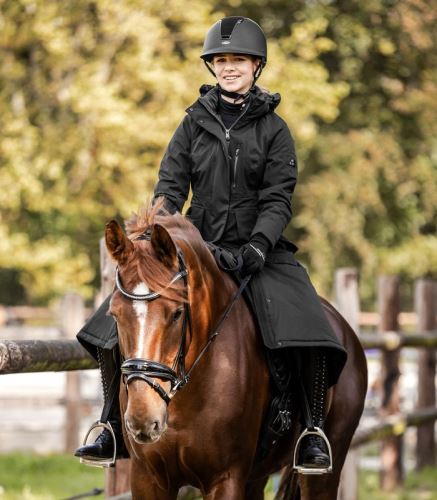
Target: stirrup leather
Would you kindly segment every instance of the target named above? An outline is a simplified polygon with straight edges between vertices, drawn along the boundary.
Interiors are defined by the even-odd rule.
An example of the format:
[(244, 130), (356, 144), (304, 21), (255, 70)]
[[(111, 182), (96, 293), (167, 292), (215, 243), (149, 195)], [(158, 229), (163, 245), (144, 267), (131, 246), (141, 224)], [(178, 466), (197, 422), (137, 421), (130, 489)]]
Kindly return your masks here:
[[(293, 469), (297, 471), (298, 473), (306, 475), (319, 475), (332, 472), (332, 452), (330, 444), (328, 439), (326, 435), (320, 427), (315, 427), (311, 430), (307, 428), (302, 432), (297, 441), (295, 447), (293, 462)], [(329, 465), (321, 467), (306, 467), (302, 465), (297, 464), (298, 453), (300, 450), (300, 446), (302, 439), (309, 435), (315, 435), (321, 437), (327, 446), (329, 458)]]
[(114, 450), (113, 457), (108, 459), (91, 459), (80, 457), (80, 462), (87, 465), (96, 467), (105, 468), (113, 467), (115, 464), (117, 451), (117, 447), (115, 434), (113, 429), (109, 421), (107, 422), (96, 421), (90, 428), (87, 433), (84, 439), (82, 447), (86, 445), (89, 436), (93, 430), (100, 427), (109, 431), (113, 440)]

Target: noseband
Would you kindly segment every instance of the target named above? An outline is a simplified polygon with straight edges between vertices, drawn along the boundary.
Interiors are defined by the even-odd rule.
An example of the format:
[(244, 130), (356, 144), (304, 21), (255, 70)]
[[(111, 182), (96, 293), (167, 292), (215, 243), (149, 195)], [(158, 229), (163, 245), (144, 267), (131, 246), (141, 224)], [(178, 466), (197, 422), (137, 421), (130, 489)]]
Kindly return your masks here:
[[(187, 384), (190, 378), (190, 374), (219, 332), (219, 328), (229, 315), (233, 306), (249, 281), (251, 276), (247, 276), (242, 282), (238, 290), (220, 318), (216, 327), (209, 336), (206, 343), (187, 372), (185, 365), (187, 330), (192, 332), (191, 311), (189, 301), (185, 302), (181, 338), (179, 348), (171, 368), (162, 363), (142, 358), (131, 358), (124, 361), (121, 366), (121, 370), (126, 389), (132, 380), (139, 379), (144, 381), (159, 394), (162, 399), (168, 404), (177, 391)], [(162, 296), (160, 292), (155, 292), (139, 295), (128, 292), (123, 288), (118, 268), (117, 267), (115, 279), (116, 287), (122, 295), (130, 300), (137, 300), (150, 302)], [(184, 285), (188, 288), (188, 271), (182, 251), (177, 246), (177, 254), (179, 269), (170, 281), (167, 288), (180, 279), (183, 279)], [(170, 382), (171, 386), (169, 393), (154, 379), (159, 379)], [(135, 239), (150, 240), (150, 232), (146, 232)]]

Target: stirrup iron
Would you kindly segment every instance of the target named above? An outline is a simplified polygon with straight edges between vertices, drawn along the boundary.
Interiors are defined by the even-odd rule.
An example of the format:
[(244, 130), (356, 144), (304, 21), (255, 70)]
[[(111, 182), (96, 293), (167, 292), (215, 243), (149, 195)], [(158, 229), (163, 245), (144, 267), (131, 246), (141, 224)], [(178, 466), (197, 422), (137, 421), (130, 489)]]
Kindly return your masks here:
[(117, 451), (117, 447), (115, 434), (113, 429), (109, 421), (107, 422), (96, 421), (90, 428), (87, 433), (84, 439), (82, 446), (86, 445), (89, 436), (93, 430), (100, 427), (109, 431), (113, 440), (114, 450), (113, 457), (108, 459), (91, 459), (80, 457), (80, 463), (95, 467), (106, 468), (113, 467), (115, 464)]
[[(328, 439), (326, 435), (323, 430), (319, 427), (315, 427), (311, 430), (307, 428), (302, 432), (297, 441), (295, 447), (293, 462), (293, 469), (301, 474), (308, 475), (319, 475), (332, 472), (332, 452), (330, 444)], [(298, 453), (300, 450), (300, 446), (302, 439), (309, 435), (314, 435), (318, 436), (323, 439), (326, 445), (328, 450), (329, 462), (329, 466), (317, 467), (308, 467), (301, 465), (297, 464)]]

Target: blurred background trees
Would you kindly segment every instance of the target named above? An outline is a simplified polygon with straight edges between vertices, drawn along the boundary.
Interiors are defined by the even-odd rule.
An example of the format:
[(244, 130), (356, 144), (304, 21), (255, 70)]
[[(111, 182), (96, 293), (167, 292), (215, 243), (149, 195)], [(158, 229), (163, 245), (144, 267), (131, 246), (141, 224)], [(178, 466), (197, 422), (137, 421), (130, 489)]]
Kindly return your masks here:
[(187, 106), (196, 99), (201, 83), (214, 83), (198, 57), (207, 27), (224, 15), (247, 15), (261, 24), (269, 39), (269, 62), (259, 84), (283, 95), (278, 112), (289, 124), (297, 143), (300, 177), (294, 203), (295, 216), (286, 233), (300, 246), (300, 258), (306, 263), (320, 292), (329, 293), (334, 268), (351, 264), (361, 269), (363, 293), (371, 298), (376, 272), (397, 272), (408, 278), (437, 273), (437, 127), (436, 0), (381, 0), (359, 1), (327, 0), (315, 2), (279, 0), (205, 0), (153, 2), (148, 0), (110, 1), (3, 0), (0, 11), (0, 303), (45, 302), (71, 288), (91, 297), (98, 279), (98, 241), (108, 218), (128, 216), (150, 197), (163, 151)]

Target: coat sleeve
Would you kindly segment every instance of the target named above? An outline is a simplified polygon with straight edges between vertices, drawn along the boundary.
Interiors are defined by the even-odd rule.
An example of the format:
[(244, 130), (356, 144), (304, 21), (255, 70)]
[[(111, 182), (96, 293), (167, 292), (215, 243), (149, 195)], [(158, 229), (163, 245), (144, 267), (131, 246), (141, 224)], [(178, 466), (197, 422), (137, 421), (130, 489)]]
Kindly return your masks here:
[(178, 127), (168, 145), (160, 165), (159, 174), (159, 179), (154, 190), (154, 199), (160, 196), (164, 196), (166, 200), (168, 208), (172, 211), (176, 210), (181, 211), (188, 196), (190, 184), (191, 170), (190, 150), (191, 148), (191, 134), (189, 122), (189, 118), (187, 115)]
[(293, 139), (286, 123), (281, 120), (279, 127), (270, 143), (263, 180), (258, 198), (258, 217), (250, 237), (254, 237), (258, 232), (265, 236), (273, 249), (285, 228), (291, 219), (292, 212), (291, 205), (291, 200), (297, 180), (297, 163)]

